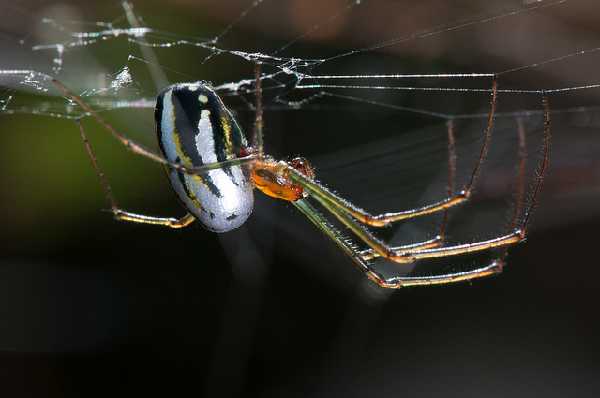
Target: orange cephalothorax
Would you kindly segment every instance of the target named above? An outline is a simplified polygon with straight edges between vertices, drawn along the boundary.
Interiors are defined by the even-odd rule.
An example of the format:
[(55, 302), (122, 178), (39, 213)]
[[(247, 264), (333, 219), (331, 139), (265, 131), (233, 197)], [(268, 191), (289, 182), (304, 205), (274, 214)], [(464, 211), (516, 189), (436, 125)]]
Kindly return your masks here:
[(299, 185), (292, 182), (288, 175), (288, 165), (310, 178), (314, 178), (314, 171), (306, 159), (302, 158), (295, 158), (285, 164), (281, 162), (269, 161), (258, 162), (252, 170), (251, 178), (257, 188), (267, 195), (272, 197), (289, 201), (295, 201), (305, 197), (303, 188)]

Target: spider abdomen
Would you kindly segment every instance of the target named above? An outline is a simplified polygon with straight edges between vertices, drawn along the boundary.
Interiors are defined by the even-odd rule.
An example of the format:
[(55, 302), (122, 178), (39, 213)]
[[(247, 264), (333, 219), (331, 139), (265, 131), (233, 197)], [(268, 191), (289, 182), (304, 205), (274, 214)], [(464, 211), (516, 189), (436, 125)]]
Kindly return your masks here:
[[(214, 91), (202, 82), (177, 84), (168, 87), (159, 94), (155, 111), (155, 116), (159, 146), (165, 158), (174, 163), (178, 163), (190, 168), (236, 158), (247, 146), (247, 141), (234, 118)], [(236, 228), (243, 224), (252, 212), (253, 206), (253, 186), (246, 169), (240, 165), (211, 170), (201, 175), (188, 174), (175, 170), (168, 170), (171, 185), (188, 210), (209, 230), (217, 232), (225, 232)]]

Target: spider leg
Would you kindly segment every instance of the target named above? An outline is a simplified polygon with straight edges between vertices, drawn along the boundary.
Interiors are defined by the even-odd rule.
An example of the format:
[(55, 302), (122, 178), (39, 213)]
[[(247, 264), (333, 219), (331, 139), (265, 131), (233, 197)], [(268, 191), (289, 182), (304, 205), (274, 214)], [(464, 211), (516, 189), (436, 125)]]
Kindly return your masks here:
[(393, 261), (401, 263), (410, 263), (420, 259), (445, 257), (458, 255), (472, 253), (515, 244), (525, 240), (525, 234), (523, 230), (519, 229), (515, 229), (510, 233), (496, 237), (492, 239), (470, 243), (427, 249), (423, 249), (396, 251), (391, 251), (387, 258)]
[[(509, 233), (487, 240), (464, 244), (433, 248), (404, 248), (398, 251), (382, 242), (347, 213), (318, 195), (313, 196), (317, 201), (347, 227), (361, 240), (380, 256), (398, 263), (411, 263), (420, 259), (446, 257), (482, 251), (515, 244), (525, 240), (526, 231), (531, 214), (536, 205), (537, 198), (543, 184), (543, 179), (549, 163), (550, 139), (550, 121), (548, 100), (545, 96), (543, 100), (544, 114), (544, 138), (542, 156), (536, 172), (536, 177), (529, 205), (525, 210), (520, 227), (514, 229)], [(481, 276), (489, 274), (494, 267), (502, 268), (502, 259), (498, 259), (488, 268), (473, 272), (476, 274), (467, 273), (468, 276), (460, 276), (460, 280), (475, 275), (481, 275), (476, 272), (482, 272)], [(367, 251), (366, 255), (360, 257), (363, 262), (375, 255), (371, 252)], [(458, 274), (449, 274), (442, 279), (449, 282), (448, 278), (456, 278)], [(354, 259), (356, 253), (351, 253)], [(328, 235), (335, 240), (335, 236)], [(349, 248), (345, 248), (346, 253)]]
[(526, 141), (526, 133), (522, 118), (518, 117), (516, 121), (517, 123), (518, 145), (518, 154), (517, 177), (515, 196), (515, 204), (513, 209), (513, 213), (511, 221), (511, 225), (516, 225), (525, 200), (525, 175), (527, 158)]
[(196, 167), (187, 167), (178, 163), (172, 163), (161, 156), (149, 150), (129, 139), (118, 131), (95, 111), (79, 96), (75, 94), (58, 79), (43, 75), (51, 79), (52, 84), (66, 97), (76, 103), (89, 115), (112, 134), (115, 138), (129, 150), (134, 153), (176, 170), (190, 174), (201, 174), (209, 170), (217, 169), (254, 162), (258, 155), (252, 153), (246, 156), (203, 165)]
[[(443, 240), (441, 235), (440, 235), (428, 240), (420, 242), (404, 245), (392, 247), (391, 250), (396, 251), (394, 252), (402, 251), (433, 248), (441, 246), (443, 244)], [(367, 249), (360, 252), (361, 257), (366, 260), (370, 260), (376, 258), (381, 257), (381, 255), (373, 249)]]
[[(456, 162), (455, 141), (453, 120), (451, 119), (447, 122), (448, 148), (448, 180), (447, 184), (448, 196), (451, 196), (454, 189), (456, 170)], [(448, 219), (448, 209), (445, 209), (442, 220), (440, 224), (440, 228), (438, 236), (426, 241), (401, 246), (393, 247), (392, 248), (395, 252), (402, 251), (440, 247), (443, 243), (445, 239)], [(379, 253), (372, 249), (368, 249), (361, 252), (362, 257), (367, 260), (380, 257)], [(520, 131), (519, 138), (524, 134), (524, 131)], [(525, 150), (520, 148), (520, 154)], [(520, 168), (521, 169), (525, 168), (523, 164)]]
[[(299, 171), (289, 168), (289, 178), (293, 181), (303, 186), (310, 195), (320, 199), (320, 201), (325, 201), (338, 208), (342, 212), (349, 214), (361, 223), (374, 227), (382, 227), (397, 221), (430, 214), (446, 210), (464, 202), (470, 197), (473, 188), (481, 170), (482, 165), (486, 157), (490, 143), (497, 100), (497, 82), (494, 78), (492, 87), (489, 112), (482, 145), (479, 156), (468, 183), (460, 192), (454, 195), (450, 195), (441, 201), (418, 208), (399, 212), (387, 213), (376, 215), (372, 215), (364, 210), (356, 206), (332, 192), (322, 185), (305, 176)], [(449, 143), (450, 152), (453, 151), (453, 142)], [(449, 123), (448, 128), (451, 134), (452, 125)], [(452, 162), (450, 166), (452, 170)]]
[(255, 99), (256, 97), (255, 108), (255, 119), (253, 139), (253, 146), (257, 153), (258, 153), (259, 157), (263, 157), (263, 117), (262, 94), (261, 67), (261, 63), (257, 62), (254, 69), (255, 75), (255, 88), (256, 92)]
[[(413, 263), (419, 259), (428, 258), (444, 257), (481, 251), (513, 244), (517, 243), (524, 239), (524, 234), (520, 229), (516, 229), (511, 233), (489, 240), (471, 243), (427, 249), (410, 249), (397, 251), (387, 245), (347, 214), (342, 212), (336, 207), (318, 197), (314, 197), (318, 202), (338, 219), (342, 223), (354, 233), (359, 239), (365, 243), (376, 253), (380, 256), (392, 261), (399, 263)], [(367, 253), (368, 257), (373, 255)]]
[(345, 236), (337, 229), (317, 210), (306, 199), (302, 199), (291, 203), (303, 214), (318, 228), (335, 243), (336, 243), (341, 250), (353, 260), (354, 264), (372, 281), (383, 288), (397, 288), (413, 286), (421, 286), (452, 283), (470, 280), (489, 276), (501, 272), (502, 268), (497, 262), (493, 262), (488, 266), (473, 270), (464, 272), (422, 277), (398, 277), (386, 278), (376, 271), (372, 269), (368, 261), (356, 247), (350, 239)]
[(370, 278), (381, 287), (386, 288), (394, 288), (418, 286), (426, 286), (447, 284), (468, 281), (491, 276), (502, 272), (502, 267), (497, 261), (493, 261), (489, 265), (476, 269), (468, 271), (431, 276), (413, 277), (393, 277), (385, 279), (380, 277), (380, 279)]
[[(448, 153), (448, 167), (447, 194), (449, 198), (455, 190), (456, 168), (456, 161), (457, 159), (455, 147), (454, 125), (454, 121), (451, 119), (447, 121), (447, 131)], [(445, 208), (442, 218), (439, 231), (440, 243), (443, 243), (446, 237), (446, 230), (449, 217), (449, 210)]]
[[(444, 242), (446, 234), (446, 227), (448, 219), (448, 208), (444, 212), (438, 235), (431, 239), (421, 242), (405, 245), (393, 247), (391, 249), (396, 252), (402, 251), (440, 247)], [(455, 177), (456, 173), (456, 164), (455, 141), (453, 130), (453, 121), (449, 120), (447, 124), (448, 130), (448, 180), (447, 184), (448, 194), (450, 196), (454, 190)], [(364, 260), (369, 260), (382, 256), (372, 248), (359, 252)]]
[[(448, 151), (448, 176), (447, 189), (449, 198), (454, 190), (456, 171), (456, 155), (455, 148), (454, 125), (453, 120), (451, 119), (447, 121)], [(395, 252), (402, 251), (440, 247), (445, 240), (446, 234), (446, 230), (449, 214), (448, 209), (445, 208), (441, 223), (438, 236), (426, 241), (401, 246), (391, 247)], [(367, 249), (360, 253), (364, 259), (368, 260), (379, 257), (381, 256), (372, 249)]]
[(180, 218), (170, 218), (150, 216), (128, 212), (118, 209), (112, 209), (115, 218), (119, 221), (124, 221), (136, 223), (165, 226), (174, 229), (180, 229), (188, 226), (196, 220), (196, 217), (190, 213), (188, 213)]
[(349, 256), (360, 269), (364, 272), (369, 272), (370, 268), (367, 262), (363, 257), (357, 247), (352, 240), (339, 231), (335, 226), (305, 199), (301, 199), (291, 203), (307, 217), (310, 221), (343, 250), (344, 253)]
[(345, 213), (350, 215), (360, 222), (373, 227), (383, 227), (398, 221), (439, 212), (453, 207), (466, 201), (470, 195), (470, 191), (462, 191), (456, 195), (447, 198), (441, 201), (415, 209), (392, 213), (385, 213), (377, 215), (373, 215), (358, 207), (330, 191), (329, 189), (305, 176), (295, 169), (289, 168), (288, 174), (290, 179), (294, 182), (300, 185), (312, 196), (320, 199), (329, 203)]
[[(526, 138), (526, 134), (524, 125), (522, 120), (519, 116), (516, 120), (517, 127), (518, 147), (518, 154), (517, 175), (515, 187), (514, 200), (510, 225), (511, 230), (517, 228), (519, 217), (524, 207), (525, 199), (525, 175), (527, 159)], [(508, 247), (506, 247), (496, 260), (501, 267), (504, 267), (505, 260), (508, 255)], [(545, 128), (549, 128), (549, 119), (545, 119)], [(544, 98), (543, 104), (547, 113), (546, 107), (549, 106)]]
[(84, 146), (99, 180), (101, 186), (110, 205), (114, 218), (120, 221), (127, 221), (131, 222), (166, 226), (174, 229), (188, 226), (196, 219), (192, 214), (188, 213), (179, 219), (175, 218), (168, 218), (148, 216), (129, 212), (123, 210), (118, 207), (117, 202), (107, 178), (99, 166), (97, 158), (85, 133), (81, 120), (77, 120), (79, 127), (80, 133)]

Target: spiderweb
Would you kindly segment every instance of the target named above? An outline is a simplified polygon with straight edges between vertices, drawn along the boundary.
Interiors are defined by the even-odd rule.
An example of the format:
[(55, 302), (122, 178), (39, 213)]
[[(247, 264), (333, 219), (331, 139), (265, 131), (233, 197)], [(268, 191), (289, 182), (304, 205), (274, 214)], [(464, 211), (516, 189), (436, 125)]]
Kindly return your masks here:
[[(228, 105), (237, 112), (246, 127), (252, 124), (255, 83), (252, 73), (254, 64), (262, 63), (267, 147), (278, 155), (290, 146), (294, 152), (313, 155), (322, 180), (377, 210), (390, 210), (391, 198), (404, 197), (408, 206), (444, 194), (446, 153), (445, 122), (456, 121), (459, 167), (458, 184), (467, 175), (476, 155), (488, 112), (492, 78), (497, 77), (499, 84), (494, 144), (498, 149), (490, 154), (490, 176), (479, 189), (484, 198), (510, 200), (510, 187), (514, 173), (515, 120), (521, 119), (527, 127), (532, 159), (539, 144), (542, 123), (541, 96), (549, 95), (557, 142), (575, 146), (585, 141), (588, 147), (577, 149), (578, 156), (588, 159), (583, 167), (597, 166), (589, 153), (598, 140), (589, 133), (596, 126), (600, 79), (594, 73), (600, 54), (600, 33), (573, 26), (576, 22), (586, 26), (585, 9), (592, 10), (593, 4), (577, 0), (462, 2), (429, 1), (411, 5), (367, 0), (339, 1), (317, 7), (317, 2), (254, 0), (200, 5), (208, 14), (200, 28), (194, 18), (179, 16), (174, 22), (151, 7), (146, 12), (141, 4), (124, 3), (106, 10), (80, 10), (85, 13), (108, 14), (104, 19), (77, 17), (78, 10), (64, 6), (43, 9), (32, 35), (20, 26), (7, 26), (2, 36), (3, 58), (0, 64), (0, 112), (3, 118), (26, 114), (30, 127), (43, 132), (47, 119), (72, 120), (89, 117), (83, 110), (60, 94), (52, 84), (52, 77), (61, 80), (95, 109), (133, 138), (153, 144), (151, 112), (158, 89), (177, 81), (209, 80)], [(302, 126), (300, 134), (276, 133), (276, 126), (286, 130), (290, 122)], [(8, 13), (21, 19), (26, 7), (10, 6)], [(401, 229), (403, 236), (420, 235), (404, 225)], [(573, 159), (567, 154), (561, 162), (572, 166)], [(146, 121), (139, 125), (138, 111), (142, 111)], [(587, 181), (598, 182), (595, 173)], [(399, 184), (388, 184), (392, 176)], [(368, 170), (378, 170), (375, 178)], [(389, 129), (390, 121), (399, 127)]]
[[(152, 68), (153, 78), (158, 87), (168, 83), (163, 69), (169, 66), (158, 63), (153, 50), (166, 49), (170, 50), (181, 49), (195, 54), (194, 69), (199, 69), (218, 58), (225, 58), (227, 62), (260, 63), (269, 68), (263, 78), (267, 95), (271, 98), (271, 103), (290, 108), (299, 108), (317, 102), (322, 97), (333, 97), (380, 106), (398, 105), (378, 103), (364, 98), (369, 94), (345, 95), (340, 93), (382, 91), (490, 93), (490, 77), (496, 76), (500, 79), (516, 73), (538, 71), (553, 64), (593, 60), (600, 47), (575, 46), (570, 52), (556, 54), (529, 64), (513, 65), (483, 72), (467, 69), (461, 73), (340, 73), (342, 60), (397, 47), (402, 45), (479, 27), (491, 28), (492, 24), (508, 25), (511, 19), (534, 17), (549, 10), (560, 12), (576, 1), (559, 0), (551, 1), (525, 1), (521, 7), (502, 8), (489, 6), (479, 13), (472, 16), (344, 51), (322, 54), (308, 58), (294, 56), (294, 47), (325, 29), (347, 14), (358, 13), (362, 8), (380, 7), (360, 0), (339, 3), (337, 11), (331, 15), (317, 15), (321, 20), (296, 37), (282, 45), (267, 51), (256, 51), (228, 48), (227, 39), (235, 29), (260, 9), (269, 7), (268, 1), (260, 0), (253, 2), (217, 35), (205, 38), (185, 36), (140, 23), (130, 3), (123, 3), (123, 15), (114, 22), (101, 21), (87, 22), (43, 17), (40, 22), (46, 29), (54, 32), (40, 39), (25, 37), (13, 43), (34, 54), (51, 55), (47, 64), (29, 64), (18, 59), (4, 60), (6, 64), (36, 67), (32, 68), (2, 68), (1, 73), (4, 91), (1, 110), (5, 113), (23, 112), (45, 114), (44, 106), (18, 106), (15, 92), (25, 91), (52, 96), (60, 96), (50, 83), (51, 76), (67, 82), (73, 81), (72, 69), (79, 70), (78, 77), (84, 75), (87, 79), (84, 89), (79, 89), (80, 81), (73, 86), (77, 93), (100, 109), (109, 110), (125, 107), (153, 107), (154, 98), (141, 96), (156, 90), (147, 87), (140, 70), (140, 64)], [(67, 63), (83, 62), (75, 54), (100, 46), (112, 49), (117, 41), (129, 43), (128, 51), (120, 55), (122, 64), (108, 73), (104, 71), (81, 71), (82, 64), (67, 68)], [(500, 94), (549, 94), (570, 93), (598, 88), (599, 84), (585, 76), (585, 84), (566, 86), (546, 86), (538, 84), (499, 88)], [(246, 97), (253, 94), (254, 79), (250, 74), (240, 79), (215, 83), (215, 87), (222, 95)], [(59, 101), (51, 107), (49, 97), (46, 109), (56, 109), (56, 113), (47, 112), (48, 116), (77, 118), (85, 115), (68, 101)], [(409, 109), (432, 116), (459, 118), (468, 116), (423, 109)], [(198, 78), (172, 68), (177, 80)], [(119, 101), (113, 97), (127, 97), (123, 91), (134, 86), (132, 100)], [(39, 40), (46, 40), (49, 35), (57, 41), (52, 43), (32, 44)], [(95, 74), (94, 81), (90, 82), (88, 77)]]

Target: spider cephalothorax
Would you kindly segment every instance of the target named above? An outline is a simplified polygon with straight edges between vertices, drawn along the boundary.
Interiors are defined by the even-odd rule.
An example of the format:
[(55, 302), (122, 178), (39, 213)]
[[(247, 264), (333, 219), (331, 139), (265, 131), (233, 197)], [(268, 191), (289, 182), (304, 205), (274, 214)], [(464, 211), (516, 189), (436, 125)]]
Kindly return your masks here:
[(275, 198), (293, 202), (299, 200), (308, 196), (303, 187), (299, 184), (292, 181), (289, 170), (290, 167), (299, 172), (308, 178), (313, 179), (315, 174), (313, 168), (305, 158), (298, 157), (286, 162), (279, 162), (272, 160), (264, 160), (256, 163), (252, 169), (252, 173), (251, 178), (257, 188), (267, 195)]

